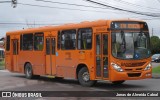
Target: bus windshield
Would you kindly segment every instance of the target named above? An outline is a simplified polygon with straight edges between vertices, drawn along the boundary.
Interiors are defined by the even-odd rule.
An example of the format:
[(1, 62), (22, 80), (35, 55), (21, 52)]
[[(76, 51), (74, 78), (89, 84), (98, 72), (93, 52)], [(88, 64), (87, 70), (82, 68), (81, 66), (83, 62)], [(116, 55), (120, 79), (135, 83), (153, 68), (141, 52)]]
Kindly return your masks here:
[(151, 56), (150, 48), (150, 44), (149, 42), (150, 38), (149, 37), (149, 33), (147, 32), (126, 32), (120, 31), (122, 32), (112, 32), (112, 55), (117, 58), (122, 59), (142, 59), (147, 58)]

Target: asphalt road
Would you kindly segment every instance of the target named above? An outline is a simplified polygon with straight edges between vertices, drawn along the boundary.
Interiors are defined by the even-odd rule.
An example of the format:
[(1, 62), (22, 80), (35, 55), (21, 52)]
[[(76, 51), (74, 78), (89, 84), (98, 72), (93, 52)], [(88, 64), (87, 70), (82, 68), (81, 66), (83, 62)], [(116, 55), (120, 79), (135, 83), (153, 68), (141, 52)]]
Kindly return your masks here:
[[(107, 81), (100, 81), (93, 87), (84, 87), (80, 85), (79, 84), (77, 80), (68, 79), (58, 80), (52, 78), (42, 77), (41, 77), (38, 79), (29, 80), (25, 78), (24, 74), (12, 73), (11, 73), (6, 70), (0, 70), (0, 91), (160, 91), (160, 76), (158, 79), (157, 77), (155, 78), (150, 79), (138, 80), (126, 81), (124, 84), (120, 85), (114, 85), (111, 83)], [(90, 98), (87, 97), (85, 98), (70, 97), (66, 99), (66, 97), (57, 98), (53, 98), (53, 97), (51, 98), (42, 98), (45, 99), (58, 99), (66, 100), (70, 99), (75, 100), (97, 100), (97, 98)], [(155, 67), (160, 65), (160, 63), (156, 63), (152, 62), (152, 66)], [(121, 98), (113, 97), (112, 98), (106, 98), (108, 99), (114, 100), (115, 99), (119, 99)], [(102, 98), (98, 98), (99, 99), (103, 100), (106, 99), (105, 97), (100, 97)], [(129, 98), (122, 98), (125, 99), (131, 99)], [(132, 96), (132, 99), (136, 99), (138, 98), (133, 98)], [(150, 98), (144, 98), (147, 99), (152, 99)], [(153, 98), (156, 99), (158, 98)], [(2, 99), (4, 99), (3, 97)]]
[[(83, 87), (80, 85), (79, 84), (77, 80), (66, 79), (60, 80), (53, 79), (45, 77), (42, 77), (38, 79), (29, 80), (25, 78), (25, 77), (23, 74), (11, 73), (5, 70), (0, 70), (0, 91), (114, 91), (112, 90), (117, 91), (160, 91), (160, 78), (154, 78), (150, 79), (138, 80), (126, 81), (124, 84), (120, 85), (114, 85), (109, 82), (99, 82), (93, 87)], [(82, 99), (75, 97), (71, 97), (68, 99), (77, 100), (86, 100), (86, 99), (89, 100), (97, 100), (97, 98), (81, 98)], [(121, 98), (113, 97), (111, 98), (106, 98), (108, 99), (114, 100), (115, 99), (119, 99)], [(62, 100), (69, 100), (65, 98), (67, 97), (61, 97)], [(101, 97), (103, 98), (98, 98), (99, 99), (104, 100), (105, 98), (106, 97)], [(45, 99), (52, 99), (50, 98), (42, 98)], [(54, 99), (61, 99), (59, 98), (51, 98)], [(125, 99), (129, 99), (127, 98), (122, 98)], [(148, 99), (150, 98), (145, 98)], [(132, 98), (133, 100), (133, 97)]]

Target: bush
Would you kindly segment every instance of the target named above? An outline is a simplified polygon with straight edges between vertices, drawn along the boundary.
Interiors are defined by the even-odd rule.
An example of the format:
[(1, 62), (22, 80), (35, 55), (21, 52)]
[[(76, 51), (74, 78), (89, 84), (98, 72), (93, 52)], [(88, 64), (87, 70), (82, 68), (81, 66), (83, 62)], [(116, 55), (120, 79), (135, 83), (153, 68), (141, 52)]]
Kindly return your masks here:
[(4, 61), (0, 61), (0, 70), (4, 69), (4, 63), (5, 65)]
[(160, 74), (160, 66), (153, 68), (152, 71), (154, 73)]

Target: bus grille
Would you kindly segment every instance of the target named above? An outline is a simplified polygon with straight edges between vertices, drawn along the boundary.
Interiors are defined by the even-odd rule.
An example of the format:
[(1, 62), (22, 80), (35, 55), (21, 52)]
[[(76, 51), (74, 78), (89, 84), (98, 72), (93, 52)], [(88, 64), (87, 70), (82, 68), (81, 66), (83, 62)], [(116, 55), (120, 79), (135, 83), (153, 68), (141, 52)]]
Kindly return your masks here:
[(137, 63), (122, 63), (121, 66), (130, 67), (135, 67), (142, 66), (147, 62), (139, 62)]
[(141, 74), (142, 73), (128, 73), (128, 77), (139, 77)]
[[(142, 71), (144, 69), (142, 68), (137, 68), (134, 70), (138, 71)], [(129, 69), (131, 68), (127, 69), (129, 68), (125, 69), (125, 71), (131, 71), (135, 69)]]

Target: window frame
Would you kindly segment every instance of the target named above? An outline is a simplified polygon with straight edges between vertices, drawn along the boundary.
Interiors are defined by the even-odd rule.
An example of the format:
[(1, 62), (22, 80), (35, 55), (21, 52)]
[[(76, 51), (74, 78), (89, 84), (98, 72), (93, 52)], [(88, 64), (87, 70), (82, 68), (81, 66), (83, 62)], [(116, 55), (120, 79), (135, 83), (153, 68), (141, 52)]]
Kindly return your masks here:
[[(77, 49), (77, 29), (68, 29), (66, 30), (61, 30), (60, 33), (60, 43), (61, 41), (60, 45), (60, 49), (63, 50), (76, 50)], [(63, 49), (62, 46), (62, 32), (64, 31), (75, 31), (75, 37), (76, 39), (72, 39), (70, 40), (75, 40), (75, 48), (73, 49)], [(63, 41), (64, 41), (64, 40), (63, 39)]]
[[(22, 43), (23, 43), (22, 46), (22, 50), (25, 51), (33, 51), (34, 49), (34, 33), (27, 33), (23, 34)], [(24, 49), (24, 35), (28, 35), (31, 34), (32, 34), (32, 49), (31, 50), (27, 49)]]
[[(34, 33), (33, 34), (33, 50), (36, 51), (43, 51), (44, 49), (44, 32), (36, 32)], [(43, 39), (42, 50), (35, 49), (35, 34), (41, 34), (39, 33), (43, 34)]]
[[(57, 38), (57, 50), (61, 50), (61, 31), (58, 31)], [(60, 34), (60, 39), (59, 37)]]
[[(80, 50), (92, 50), (93, 46), (93, 28), (91, 27), (87, 27), (85, 28), (79, 28), (77, 32), (77, 49)], [(78, 40), (79, 31), (83, 29), (91, 29), (91, 48), (89, 49), (79, 49), (78, 46), (78, 42), (79, 38)]]
[(23, 34), (20, 34), (20, 51), (23, 51)]

